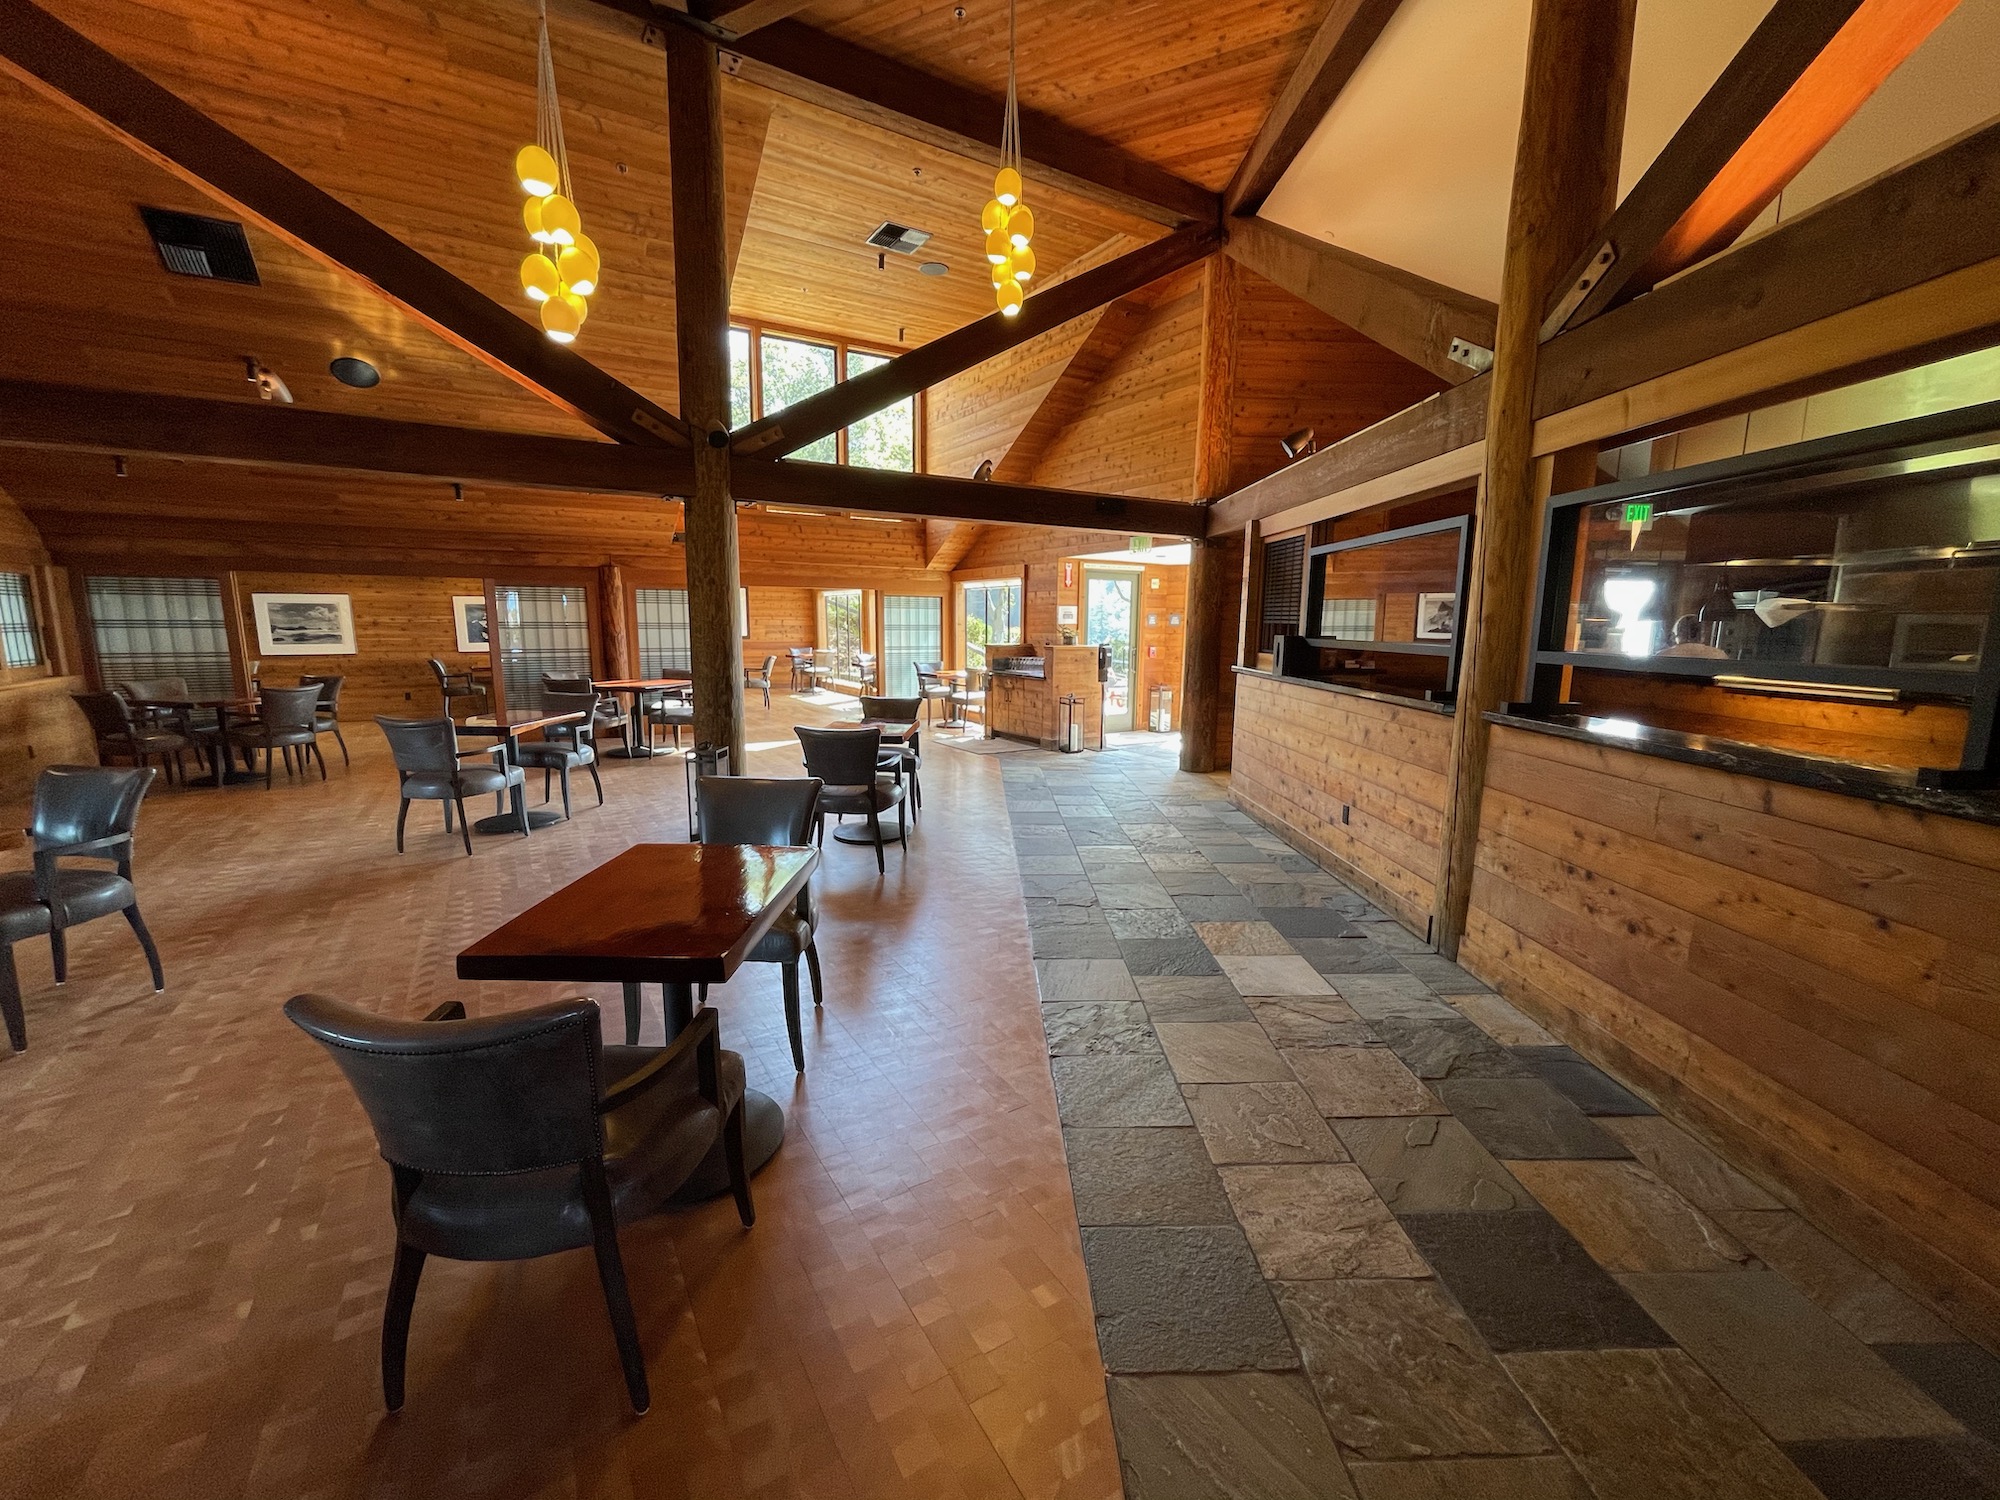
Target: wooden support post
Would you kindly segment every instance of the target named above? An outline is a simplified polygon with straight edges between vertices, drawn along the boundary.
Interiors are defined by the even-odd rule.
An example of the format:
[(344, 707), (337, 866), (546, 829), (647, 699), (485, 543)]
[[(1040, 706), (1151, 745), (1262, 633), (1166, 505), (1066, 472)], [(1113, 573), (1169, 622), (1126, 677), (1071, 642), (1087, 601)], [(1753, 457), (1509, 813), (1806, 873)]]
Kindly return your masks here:
[(1532, 607), (1542, 506), (1532, 453), (1539, 328), (1550, 289), (1609, 216), (1615, 206), (1636, 0), (1535, 0), (1522, 122), (1517, 144), (1486, 435), (1486, 465), (1475, 519), (1474, 558), (1458, 689), (1443, 836), (1431, 936), (1440, 953), (1455, 956), (1469, 906), (1489, 739), (1485, 714), (1520, 696), (1528, 615)]
[(604, 676), (610, 679), (628, 679), (637, 676), (628, 623), (629, 605), (621, 567), (614, 563), (599, 567), (599, 590), (598, 609)]
[(1236, 658), (1237, 666), (1256, 668), (1262, 603), (1262, 528), (1260, 520), (1252, 518), (1244, 528), (1244, 550), (1240, 594), (1238, 642)]
[[(1200, 539), (1192, 543), (1183, 642), (1180, 769), (1200, 773), (1213, 772), (1222, 758), (1218, 744), (1224, 650), (1225, 542), (1220, 536)], [(1203, 267), (1203, 318), (1196, 435), (1195, 498), (1210, 501), (1228, 492), (1232, 462), (1231, 436), (1235, 379), (1238, 275), (1234, 261), (1215, 255)]]
[(728, 747), (731, 774), (746, 772), (739, 623), (739, 550), (727, 433), (730, 418), (726, 214), (718, 57), (714, 42), (686, 27), (665, 25), (662, 29), (667, 65), (679, 381), (682, 412), (694, 441), (695, 483), (684, 509), (696, 742)]

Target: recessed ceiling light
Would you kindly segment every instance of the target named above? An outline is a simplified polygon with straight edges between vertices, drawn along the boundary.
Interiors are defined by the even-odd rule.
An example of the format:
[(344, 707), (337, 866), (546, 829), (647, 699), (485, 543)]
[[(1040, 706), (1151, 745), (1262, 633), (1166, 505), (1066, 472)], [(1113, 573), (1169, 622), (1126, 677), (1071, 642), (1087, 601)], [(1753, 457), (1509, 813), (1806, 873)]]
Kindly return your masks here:
[(379, 385), (381, 377), (379, 370), (369, 362), (355, 357), (340, 357), (330, 361), (329, 370), (335, 379), (348, 386), (360, 389), (367, 389)]
[(921, 273), (933, 277), (941, 277), (947, 275), (949, 269), (946, 263), (936, 260), (923, 262), (919, 268)]

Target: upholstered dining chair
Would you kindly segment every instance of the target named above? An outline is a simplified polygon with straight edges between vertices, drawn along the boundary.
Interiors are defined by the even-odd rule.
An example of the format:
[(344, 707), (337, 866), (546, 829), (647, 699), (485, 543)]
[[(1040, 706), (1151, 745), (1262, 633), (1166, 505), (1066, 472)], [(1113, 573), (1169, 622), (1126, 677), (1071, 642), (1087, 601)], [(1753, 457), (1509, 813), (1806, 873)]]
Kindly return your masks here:
[(437, 800), (444, 804), (445, 832), (452, 831), (454, 806), (468, 857), (473, 851), (464, 800), (467, 796), (510, 793), (522, 835), (530, 835), (523, 768), (517, 764), (503, 765), (466, 759), (458, 750), (455, 726), (450, 719), (408, 720), (377, 716), (376, 720), (390, 746), (399, 776), (400, 805), (397, 822), (397, 853), (404, 853), (405, 820), (412, 800)]
[(289, 773), (295, 768), (302, 775), (308, 761), (317, 760), (323, 783), (327, 776), (324, 758), (317, 753), (319, 708), (322, 691), (316, 682), (292, 688), (266, 687), (259, 696), (257, 718), (231, 727), (228, 734), (229, 745), (247, 751), (263, 750), (265, 758), (264, 781), (267, 791), (273, 786), (274, 762), (282, 751)]
[[(0, 1009), (14, 1051), (26, 1047), (25, 1019), (13, 951), (14, 943), (45, 934), (50, 938), (55, 981), (67, 982), (66, 929), (117, 911), (125, 916), (147, 957), (156, 993), (165, 987), (159, 954), (139, 912), (132, 868), (134, 828), (140, 805), (157, 773), (150, 767), (127, 769), (59, 765), (42, 771), (35, 782), (29, 833), (33, 855), (33, 870), (0, 874)], [(110, 863), (113, 870), (65, 866), (72, 858)]]
[[(912, 822), (921, 820), (922, 796), (920, 780), (921, 753), (920, 732), (902, 744), (882, 744), (878, 757), (879, 766), (901, 780), (907, 780)], [(922, 702), (921, 698), (895, 698), (866, 696), (858, 700), (862, 717), (894, 723), (916, 723)]]
[(649, 702), (645, 709), (647, 746), (651, 748), (654, 728), (670, 729), (673, 735), (674, 749), (680, 750), (682, 728), (692, 730), (694, 715), (691, 691), (677, 689), (664, 692)]
[(952, 686), (940, 677), (943, 667), (942, 661), (920, 661), (912, 664), (918, 686), (918, 697), (924, 707), (926, 723), (932, 722), (932, 704), (939, 701), (946, 702), (948, 715), (953, 692)]
[(328, 1050), (367, 1114), (391, 1176), (395, 1250), (382, 1326), (381, 1367), (385, 1406), (394, 1412), (404, 1405), (408, 1331), (419, 1279), (429, 1255), (468, 1261), (526, 1260), (584, 1247), (592, 1248), (633, 1410), (645, 1414), (651, 1395), (619, 1244), (618, 1227), (652, 1213), (693, 1174), (720, 1140), (741, 1223), (755, 1222), (744, 1149), (742, 1059), (720, 1048), (716, 1013), (705, 1009), (666, 1047), (603, 1046), (596, 1002), (580, 998), (469, 1020), (461, 1002), (447, 1002), (422, 1021), (395, 1020), (327, 997), (300, 994), (285, 1003), (286, 1016)]
[(476, 680), (470, 670), (456, 672), (449, 670), (441, 659), (430, 658), (428, 665), (437, 683), (441, 695), (443, 711), (447, 718), (455, 717), (454, 704), (462, 700), (477, 699), (479, 706), (484, 705), (488, 696), (486, 688)]
[(82, 693), (71, 695), (91, 729), (100, 762), (116, 759), (130, 760), (135, 767), (145, 768), (153, 757), (158, 756), (171, 782), (177, 771), (186, 779), (181, 757), (189, 748), (197, 748), (191, 737), (162, 722), (135, 718), (132, 703), (119, 693)]
[(895, 778), (879, 774), (880, 732), (874, 728), (812, 728), (795, 725), (808, 775), (824, 782), (815, 817), (815, 841), (823, 845), (825, 816), (850, 814), (865, 815), (877, 855), (878, 872), (887, 873), (879, 814), (891, 807), (898, 809), (899, 841), (907, 851), (907, 829), (904, 810), (904, 787)]
[[(697, 839), (704, 844), (808, 845), (812, 840), (822, 783), (814, 778), (773, 779), (726, 776), (705, 776), (698, 778)], [(802, 957), (808, 967), (815, 1008), (823, 1003), (821, 972), (816, 947), (816, 912), (809, 881), (791, 911), (783, 916), (748, 954), (748, 961), (779, 964), (787, 1027), (796, 1071), (804, 1073), (798, 965)]]
[[(581, 692), (559, 692), (545, 689), (542, 694), (543, 709), (554, 713), (575, 712), (586, 715), (579, 721), (547, 727), (543, 740), (520, 742), (514, 752), (521, 767), (544, 769), (544, 804), (549, 801), (551, 774), (559, 774), (564, 818), (571, 817), (571, 772), (578, 769), (588, 770), (593, 782), (600, 807), (604, 805), (604, 791), (598, 767), (595, 739), (598, 724), (592, 716), (598, 701), (597, 694), (587, 688)], [(566, 731), (553, 737), (549, 731)]]
[[(541, 703), (544, 708), (549, 708), (552, 695), (574, 696), (589, 693), (593, 700), (591, 726), (593, 730), (606, 730), (621, 734), (625, 731), (627, 716), (617, 694), (598, 691), (589, 675), (562, 673), (544, 673), (541, 677)], [(543, 732), (545, 738), (568, 739), (574, 734), (576, 726), (571, 724), (552, 726)]]
[(789, 690), (795, 693), (800, 691), (802, 681), (810, 689), (811, 683), (811, 670), (814, 652), (812, 647), (789, 647), (787, 653), (790, 675)]
[(338, 712), (339, 699), (344, 680), (343, 674), (327, 675), (300, 675), (300, 686), (316, 685), (320, 691), (315, 718), (315, 731), (317, 735), (332, 734), (342, 751), (344, 765), (352, 765), (341, 730)]
[(863, 691), (879, 691), (878, 672), (878, 657), (876, 653), (856, 651), (852, 656), (851, 663), (857, 680)]
[(779, 658), (774, 654), (766, 656), (759, 671), (745, 670), (743, 685), (746, 689), (761, 689), (764, 707), (768, 709), (771, 705), (772, 680)]

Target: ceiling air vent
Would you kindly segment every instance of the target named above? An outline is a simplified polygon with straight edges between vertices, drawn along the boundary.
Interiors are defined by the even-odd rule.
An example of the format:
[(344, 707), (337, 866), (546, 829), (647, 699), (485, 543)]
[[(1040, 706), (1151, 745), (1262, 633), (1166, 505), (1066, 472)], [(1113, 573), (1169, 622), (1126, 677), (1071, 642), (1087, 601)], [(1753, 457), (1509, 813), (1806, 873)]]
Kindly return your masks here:
[(866, 243), (874, 248), (906, 255), (913, 255), (932, 237), (928, 232), (886, 221), (867, 237)]
[(241, 224), (236, 222), (141, 206), (139, 211), (165, 268), (174, 274), (252, 285), (262, 284)]

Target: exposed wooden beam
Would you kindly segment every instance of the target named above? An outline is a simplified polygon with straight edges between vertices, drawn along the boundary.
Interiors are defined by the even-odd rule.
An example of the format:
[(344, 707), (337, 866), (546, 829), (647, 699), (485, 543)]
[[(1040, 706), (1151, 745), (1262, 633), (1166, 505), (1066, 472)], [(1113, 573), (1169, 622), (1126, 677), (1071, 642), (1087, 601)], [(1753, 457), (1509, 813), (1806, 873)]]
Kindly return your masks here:
[[(694, 456), (685, 449), (506, 433), (347, 415), (253, 402), (150, 395), (0, 380), (0, 446), (160, 457), (258, 467), (387, 475), (587, 494), (686, 497), (694, 488)], [(994, 523), (1043, 525), (1188, 536), (1203, 530), (1205, 508), (1176, 502), (798, 462), (742, 461), (732, 465), (732, 493), (738, 501)]]
[(1259, 218), (1239, 216), (1228, 221), (1228, 255), (1333, 318), (1445, 380), (1458, 384), (1473, 378), (1474, 369), (1447, 356), (1455, 338), (1491, 352), (1497, 311), (1492, 303)]
[[(792, 20), (779, 20), (741, 38), (728, 36), (726, 20), (715, 26), (654, 6), (650, 0), (592, 0), (597, 5), (653, 25), (656, 34), (669, 25), (701, 25), (725, 44), (724, 69), (748, 82), (964, 157), (996, 162), (1005, 101), (966, 88)], [(1168, 226), (1219, 221), (1220, 196), (1046, 114), (1023, 109), (1024, 172), (1030, 179)]]
[(1955, 6), (1959, 0), (1779, 0), (1553, 291), (1542, 328), (1544, 339), (1565, 327), (1575, 327), (1731, 244)]
[(690, 8), (692, 13), (725, 31), (739, 37), (788, 18), (807, 8), (814, 0), (696, 0)]
[(1206, 257), (1221, 245), (1220, 231), (1204, 226), (1192, 226), (1028, 297), (1014, 318), (996, 312), (737, 431), (731, 442), (737, 454), (775, 456), (792, 452), (1002, 352)]
[(1226, 214), (1253, 213), (1290, 166), (1398, 8), (1402, 0), (1331, 0), (1325, 16), (1222, 195)]
[(516, 313), (487, 297), (28, 0), (0, 0), (0, 69), (105, 130), (141, 155), (323, 264), (340, 271), (394, 304), (449, 342), (610, 437), (648, 445), (685, 442), (677, 418), (570, 350), (555, 344)]

